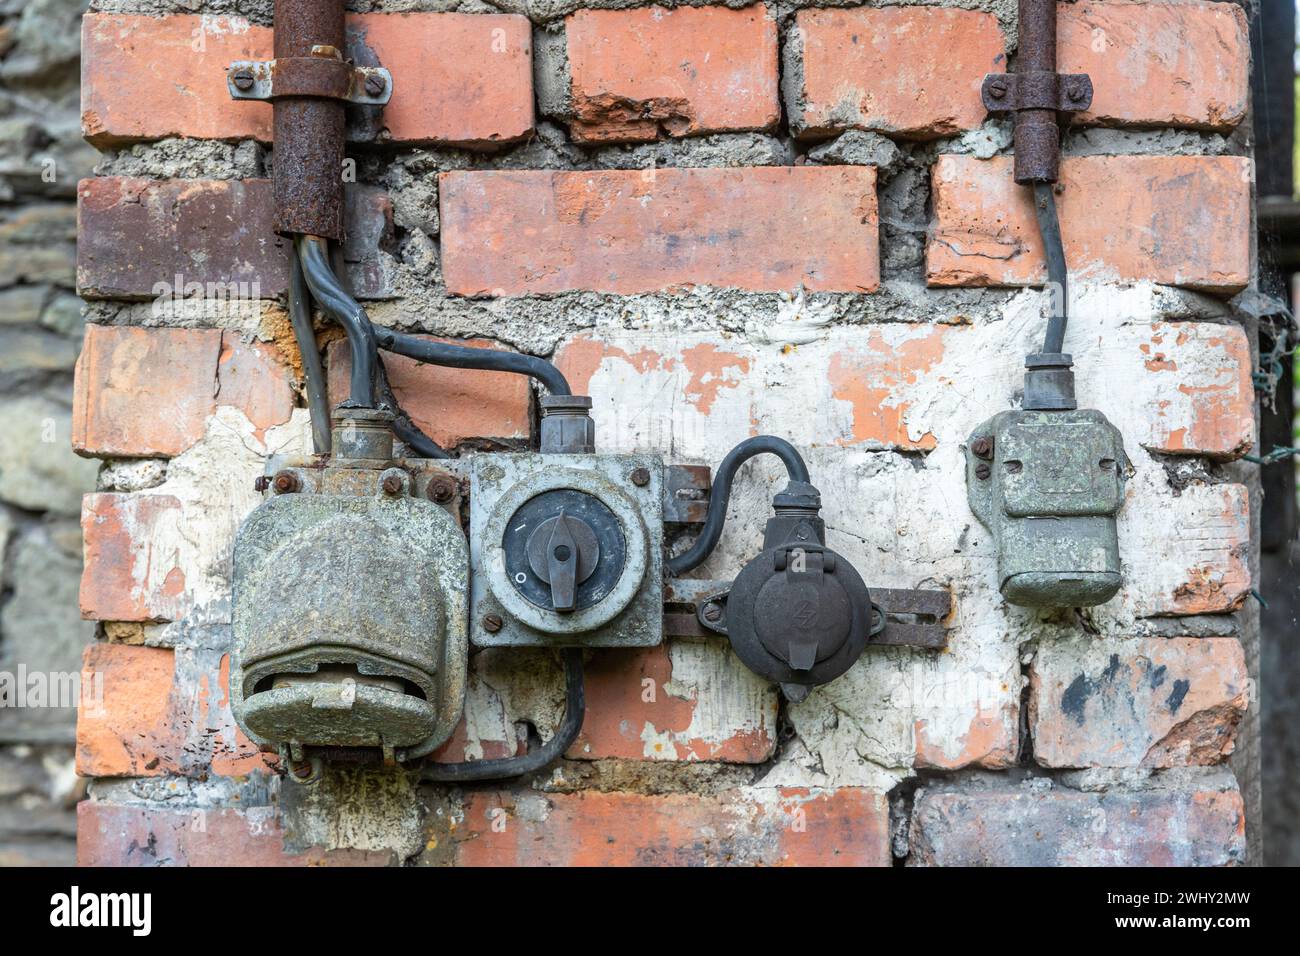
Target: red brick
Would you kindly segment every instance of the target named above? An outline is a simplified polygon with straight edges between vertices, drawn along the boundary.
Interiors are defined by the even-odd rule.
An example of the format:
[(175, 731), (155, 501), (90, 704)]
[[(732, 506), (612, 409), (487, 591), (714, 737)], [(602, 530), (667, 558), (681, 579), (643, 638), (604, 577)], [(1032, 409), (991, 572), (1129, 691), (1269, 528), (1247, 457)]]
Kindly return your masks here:
[(750, 674), (730, 652), (716, 643), (676, 642), (646, 649), (597, 651), (586, 666), (586, 717), (580, 737), (568, 751), (570, 759), (634, 759), (760, 763), (772, 757), (776, 744), (777, 699), (774, 686)]
[[(179, 296), (185, 286), (201, 285), (208, 300), (256, 310), (262, 300), (274, 298), (288, 290), (289, 242), (275, 234), (272, 182), (268, 180), (218, 181), (102, 177), (79, 182), (77, 288), (82, 297), (145, 300)], [(392, 202), (374, 187), (354, 185), (345, 190), (347, 231), (344, 251), (350, 287), (363, 300), (391, 296), (379, 258), (379, 247), (392, 239)]]
[(787, 64), (787, 74), (803, 80), (788, 106), (792, 131), (801, 136), (824, 136), (849, 127), (918, 138), (935, 138), (979, 127), (987, 116), (980, 100), (980, 87), (985, 74), (1006, 69), (1005, 42), (996, 17), (984, 12), (933, 7), (887, 7), (875, 8), (801, 10), (796, 17), (796, 33), (789, 56), (802, 57), (799, 69)]
[(569, 794), (521, 794), (478, 792), (466, 795), (462, 821), (453, 837), (457, 844), (456, 861), (463, 866), (799, 865), (820, 866), (887, 866), (891, 864), (888, 803), (883, 794), (857, 789), (818, 791), (746, 788), (717, 795), (690, 794), (644, 795), (626, 792), (588, 792)]
[(182, 503), (174, 496), (162, 494), (138, 494), (97, 493), (84, 496), (81, 521), (85, 560), (80, 590), (80, 608), (83, 618), (124, 622), (180, 619), (190, 606), (185, 573), (178, 554), (164, 543), (169, 539), (164, 531), (174, 531), (183, 525)]
[(1225, 131), (1239, 123), (1246, 113), (1249, 76), (1249, 46), (1245, 11), (1238, 4), (1188, 1), (1132, 3), (1105, 1), (1058, 4), (1058, 67), (1062, 72), (1090, 74), (1095, 89), (1091, 109), (1074, 117), (1079, 124), (1180, 126)]
[[(527, 377), (515, 374), (448, 368), (424, 364), (402, 356), (384, 353), (383, 358), (392, 388), (402, 407), (429, 437), (445, 447), (453, 448), (470, 438), (502, 440), (526, 440), (530, 437), (531, 389)], [(330, 395), (346, 395), (351, 353), (345, 341), (337, 341), (329, 346), (327, 354)], [(501, 348), (500, 344), (484, 340), (435, 340), (474, 347)]]
[(251, 421), (260, 438), (268, 428), (288, 422), (295, 403), (288, 370), (272, 347), (256, 342), (246, 342), (236, 333), (212, 329), (153, 329), (88, 325), (75, 373), (72, 445), (81, 455), (116, 456), (176, 456), (202, 438), (209, 418), (219, 405), (236, 407)]
[(619, 293), (653, 292), (706, 284), (757, 291), (805, 288), (818, 291), (874, 291), (879, 283), (877, 211), (874, 167), (811, 167), (577, 172), (509, 171), (444, 173), (440, 178), (443, 268), (448, 288), (453, 294), (475, 296), (546, 293), (582, 289)]
[[(1238, 291), (1250, 280), (1250, 160), (1237, 157), (1183, 156), (1094, 156), (1063, 159), (1058, 203), (1066, 256), (1073, 277), (1120, 282), (1145, 280), (1217, 292)], [(1039, 285), (1047, 279), (1029, 190), (1013, 183), (1010, 156), (981, 160), (966, 156), (941, 155), (933, 170), (934, 227), (927, 248), (927, 280), (933, 286)]]
[[(225, 71), (233, 60), (268, 59), (272, 56), (272, 31), (240, 17), (183, 15), (160, 17), (92, 13), (83, 18), (82, 121), (84, 135), (98, 147), (175, 136), (198, 138), (272, 140), (270, 104), (230, 99)], [(379, 125), (382, 139), (405, 143), (437, 143), (472, 146), (511, 142), (524, 137), (533, 129), (531, 27), (522, 15), (409, 14), (362, 14), (348, 17), (348, 57), (356, 63), (378, 62), (394, 73), (394, 88)], [(352, 129), (352, 135), (367, 139), (362, 130)]]
[(1036, 762), (1047, 767), (1162, 767), (1215, 764), (1232, 752), (1236, 728), (1247, 707), (1249, 683), (1242, 646), (1233, 638), (1155, 638), (1120, 641), (1074, 640), (1041, 644), (1031, 669), (1030, 726)]
[(1243, 862), (1246, 855), (1243, 802), (1234, 782), (1228, 786), (1222, 776), (1216, 775), (1199, 784), (1193, 779), (1176, 788), (1131, 791), (1079, 792), (1039, 780), (1019, 786), (996, 785), (983, 789), (925, 789), (917, 793), (911, 824), (911, 865), (938, 866), (1217, 866)]
[(666, 9), (657, 7), (629, 10), (579, 10), (566, 20), (566, 39), (570, 69), (573, 112), (572, 134), (578, 142), (650, 142), (663, 133), (674, 137), (726, 131), (770, 129), (779, 121), (776, 23), (761, 4), (736, 10), (719, 7)]
[(82, 867), (173, 866), (209, 866), (264, 867), (333, 865), (348, 866), (381, 866), (393, 863), (393, 854), (386, 852), (311, 848), (297, 854), (286, 849), (275, 806), (234, 809), (186, 809), (112, 804), (88, 799), (77, 805), (77, 864)]
[(82, 685), (97, 692), (102, 686), (102, 700), (84, 696), (77, 718), (76, 771), (83, 776), (114, 777), (154, 776), (172, 774), (206, 778), (210, 775), (241, 776), (273, 766), (274, 759), (261, 754), (234, 723), (229, 696), (229, 660), (225, 655), (193, 649), (170, 649), (112, 644), (93, 644), (83, 654)]

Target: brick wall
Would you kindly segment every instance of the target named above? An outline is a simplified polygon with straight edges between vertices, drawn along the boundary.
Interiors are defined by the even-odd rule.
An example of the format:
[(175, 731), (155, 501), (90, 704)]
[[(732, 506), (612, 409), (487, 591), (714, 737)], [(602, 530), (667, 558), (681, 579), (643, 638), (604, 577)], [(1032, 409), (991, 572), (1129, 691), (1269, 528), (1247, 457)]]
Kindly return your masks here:
[[(78, 286), (89, 305), (71, 426), (77, 452), (103, 459), (98, 491), (83, 501), (82, 615), (100, 623), (84, 674), (104, 681), (104, 707), (79, 719), (76, 765), (95, 782), (80, 809), (79, 854), (84, 863), (901, 863), (1225, 864), (1246, 859), (1248, 807), (1227, 764), (1251, 701), (1253, 467), (1240, 460), (1255, 442), (1252, 343), (1231, 298), (1253, 282), (1245, 14), (1231, 2), (1082, 2), (1061, 5), (1061, 70), (1090, 72), (1098, 95), (1065, 136), (1060, 205), (1074, 298), (1069, 336), (1081, 398), (1121, 428), (1135, 470), (1119, 522), (1126, 586), (1111, 603), (1084, 611), (1039, 612), (1005, 605), (997, 592), (990, 540), (967, 507), (961, 444), (975, 423), (1014, 403), (1023, 359), (1042, 332), (1044, 264), (1027, 195), (1010, 182), (1010, 126), (979, 108), (979, 81), (1014, 57), (1014, 5), (1003, 2), (820, 8), (814, 3), (585, 9), (543, 4), (528, 16), (424, 12), (435, 3), (349, 4), (352, 56), (377, 56), (396, 76), (384, 117), (353, 117), (348, 276), (378, 323), (550, 355), (593, 401), (603, 451), (662, 450), (672, 461), (713, 464), (733, 442), (766, 431), (798, 443), (824, 496), (830, 543), (878, 587), (944, 587), (955, 600), (946, 652), (872, 648), (848, 674), (790, 706), (718, 643), (672, 640), (657, 648), (592, 654), (585, 732), (562, 761), (532, 781), (462, 789), (418, 788), (401, 773), (338, 771), (311, 789), (284, 784), (229, 714), (230, 545), (268, 454), (308, 447), (299, 365), (283, 306), (287, 249), (269, 228), (270, 107), (227, 99), (224, 65), (269, 54), (269, 2), (207, 4), (103, 0), (83, 22), (82, 128), (102, 154), (96, 177), (80, 184)], [(438, 759), (474, 759), (516, 753), (527, 733), (553, 734), (564, 697), (558, 663), (543, 652), (491, 650), (473, 656), (464, 723)], [(525, 446), (535, 398), (522, 383), (406, 364), (394, 381), (437, 440), (464, 448)], [(699, 573), (729, 577), (756, 551), (778, 469), (758, 462), (740, 478), (723, 544)], [(245, 291), (171, 302), (172, 287), (193, 282)], [(332, 376), (348, 362), (336, 330), (320, 328)]]

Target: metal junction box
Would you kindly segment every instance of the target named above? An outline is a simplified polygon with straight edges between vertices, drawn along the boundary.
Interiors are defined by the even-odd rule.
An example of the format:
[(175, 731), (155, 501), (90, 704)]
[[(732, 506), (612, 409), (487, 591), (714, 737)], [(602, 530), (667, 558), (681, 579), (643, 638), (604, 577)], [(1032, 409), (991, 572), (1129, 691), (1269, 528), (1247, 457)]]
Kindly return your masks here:
[(616, 647), (649, 646), (661, 643), (663, 630), (663, 462), (657, 455), (539, 454), (479, 454), (472, 459), (470, 526), (472, 576), (471, 640), (479, 646)]
[(231, 688), (235, 718), (254, 742), (287, 750), (295, 762), (304, 759), (304, 748), (378, 748), (385, 760), (408, 760), (425, 755), (446, 740), (461, 717), (467, 652), (469, 569), (467, 541), (455, 518), (435, 501), (460, 501), (454, 476), (386, 462), (391, 467), (302, 467), (278, 471), (270, 488), (271, 496), (251, 514), (239, 531), (234, 550), (234, 634)]
[(979, 426), (969, 437), (966, 450), (968, 498), (976, 517), (993, 533), (998, 550), (999, 587), (1011, 604), (1026, 606), (1093, 606), (1111, 599), (1122, 584), (1116, 520), (1130, 466), (1119, 431), (1097, 409), (1039, 411), (1007, 410)]

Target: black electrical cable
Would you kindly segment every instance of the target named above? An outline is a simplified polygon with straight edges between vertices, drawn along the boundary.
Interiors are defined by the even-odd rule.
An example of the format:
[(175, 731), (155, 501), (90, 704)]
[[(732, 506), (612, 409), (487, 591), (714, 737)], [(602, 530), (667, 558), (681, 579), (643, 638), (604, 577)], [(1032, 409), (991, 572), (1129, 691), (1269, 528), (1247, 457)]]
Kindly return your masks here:
[(541, 358), (520, 353), (460, 346), (428, 340), (378, 327), (375, 331), (376, 340), (380, 348), (434, 365), (468, 369), (502, 371), (526, 375), (538, 380), (552, 395), (568, 395), (573, 394), (566, 378), (555, 365)]
[(560, 726), (548, 742), (523, 756), (445, 764), (427, 763), (421, 773), (421, 781), (440, 783), (460, 783), (509, 779), (541, 770), (560, 756), (574, 743), (580, 733), (585, 716), (585, 689), (581, 648), (563, 648), (561, 652), (566, 681), (566, 710)]
[(290, 282), (288, 298), (288, 309), (292, 327), (301, 356), (311, 422), (315, 454), (328, 454), (331, 450), (331, 430), (329, 402), (326, 381), (312, 323), (310, 291), (307, 286), (302, 265), (296, 251), (290, 255)]
[(1046, 182), (1034, 182), (1033, 187), (1035, 212), (1047, 262), (1052, 308), (1048, 321), (1043, 349), (1043, 353), (1054, 354), (1062, 353), (1068, 316), (1067, 269), (1059, 220), (1056, 208), (1053, 184)]
[(404, 442), (417, 456), (438, 459), (449, 459), (451, 455), (422, 431), (399, 404), (391, 388), (384, 362), (381, 356), (376, 356), (376, 383), (381, 401), (395, 414), (392, 429), (397, 438)]
[(330, 265), (327, 240), (309, 236), (297, 236), (294, 241), (308, 288), (324, 312), (340, 323), (347, 334), (352, 356), (349, 400), (346, 404), (352, 407), (375, 408), (374, 375), (377, 358), (377, 350), (372, 326), (363, 308), (345, 290)]
[(697, 539), (689, 550), (669, 560), (668, 567), (671, 575), (679, 575), (702, 564), (717, 546), (724, 528), (733, 478), (740, 466), (749, 459), (761, 454), (773, 454), (779, 457), (785, 466), (789, 480), (808, 484), (810, 476), (806, 465), (799, 453), (788, 441), (772, 436), (756, 436), (741, 442), (728, 453), (719, 465), (713, 479), (708, 510), (703, 527)]

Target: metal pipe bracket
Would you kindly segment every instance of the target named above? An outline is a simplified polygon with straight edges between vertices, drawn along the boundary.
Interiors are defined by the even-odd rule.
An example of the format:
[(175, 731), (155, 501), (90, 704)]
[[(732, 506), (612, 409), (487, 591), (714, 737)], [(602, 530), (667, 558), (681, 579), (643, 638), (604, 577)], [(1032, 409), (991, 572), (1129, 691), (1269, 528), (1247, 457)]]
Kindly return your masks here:
[(314, 98), (335, 100), (359, 105), (382, 106), (390, 101), (392, 90), (392, 76), (388, 69), (380, 67), (359, 67), (346, 62), (334, 47), (315, 47), (311, 57), (278, 58), (265, 61), (233, 61), (227, 69), (227, 86), (233, 100), (272, 101), (281, 98)]
[(1089, 74), (1063, 74), (1036, 71), (1020, 73), (989, 73), (982, 82), (981, 95), (984, 107), (991, 113), (1009, 113), (1024, 110), (1050, 110), (1060, 113), (1083, 111), (1091, 106), (1093, 87)]

